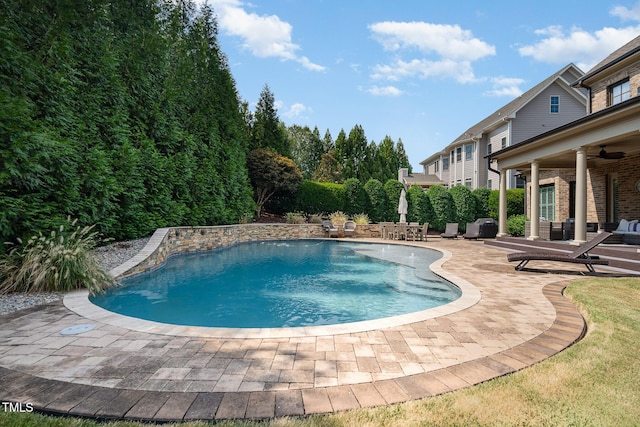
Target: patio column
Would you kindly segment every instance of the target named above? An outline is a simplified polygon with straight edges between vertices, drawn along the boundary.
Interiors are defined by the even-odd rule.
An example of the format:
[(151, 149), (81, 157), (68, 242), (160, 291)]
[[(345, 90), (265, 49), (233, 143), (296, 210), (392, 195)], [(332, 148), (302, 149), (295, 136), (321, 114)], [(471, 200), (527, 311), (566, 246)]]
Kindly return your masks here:
[(531, 190), (530, 198), (531, 202), (530, 211), (530, 236), (526, 237), (530, 240), (539, 240), (540, 212), (540, 207), (539, 200), (540, 196), (539, 185), (539, 165), (538, 161), (533, 161), (531, 164)]
[(497, 237), (507, 236), (507, 173), (507, 169), (501, 169), (500, 173), (499, 190), (499, 222), (498, 220), (499, 228)]
[(587, 156), (586, 151), (583, 147), (579, 147), (576, 151), (576, 178), (575, 201), (575, 229), (574, 242), (578, 244), (586, 242), (587, 202)]

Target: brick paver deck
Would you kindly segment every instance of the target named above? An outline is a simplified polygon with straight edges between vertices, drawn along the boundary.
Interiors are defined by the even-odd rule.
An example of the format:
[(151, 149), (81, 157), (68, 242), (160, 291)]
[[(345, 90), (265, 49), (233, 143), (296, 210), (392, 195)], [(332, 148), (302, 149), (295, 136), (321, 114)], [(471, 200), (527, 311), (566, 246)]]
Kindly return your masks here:
[[(462, 310), (416, 322), (349, 333), (242, 338), (155, 333), (132, 329), (79, 315), (59, 302), (0, 316), (0, 400), (32, 404), (37, 410), (55, 414), (154, 421), (211, 420), (238, 418), (256, 419), (323, 413), (378, 406), (425, 398), (467, 387), (528, 367), (561, 351), (581, 338), (586, 326), (579, 312), (562, 295), (562, 290), (576, 276), (517, 272), (506, 260), (506, 252), (475, 242), (434, 240), (413, 245), (447, 250), (452, 255), (443, 268), (475, 286), (480, 296), (475, 304)], [(95, 329), (76, 335), (61, 335), (60, 331), (71, 325), (94, 324)]]

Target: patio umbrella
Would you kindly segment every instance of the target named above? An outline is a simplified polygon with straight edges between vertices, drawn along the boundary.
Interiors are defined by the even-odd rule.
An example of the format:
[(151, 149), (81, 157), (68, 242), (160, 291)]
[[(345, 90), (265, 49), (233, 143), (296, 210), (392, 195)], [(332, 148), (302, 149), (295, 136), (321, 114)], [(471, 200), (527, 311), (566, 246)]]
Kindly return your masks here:
[(400, 196), (398, 208), (398, 212), (400, 215), (400, 221), (398, 222), (405, 223), (406, 221), (406, 217), (408, 206), (408, 204), (406, 198), (406, 193), (404, 189), (402, 189)]

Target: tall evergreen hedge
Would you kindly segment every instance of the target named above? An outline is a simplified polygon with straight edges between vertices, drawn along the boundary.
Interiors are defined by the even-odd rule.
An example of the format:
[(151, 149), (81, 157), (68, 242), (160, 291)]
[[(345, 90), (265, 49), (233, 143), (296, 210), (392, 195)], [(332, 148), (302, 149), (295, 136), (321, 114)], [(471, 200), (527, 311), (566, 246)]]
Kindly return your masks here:
[(95, 224), (101, 233), (119, 240), (147, 235), (155, 228), (170, 225), (207, 225), (233, 222), (254, 210), (246, 166), (248, 131), (240, 110), (235, 84), (217, 41), (217, 26), (212, 10), (189, 1), (175, 3), (168, 0), (88, 0), (80, 2), (0, 0), (0, 165), (0, 242), (49, 228), (69, 215), (84, 224)]

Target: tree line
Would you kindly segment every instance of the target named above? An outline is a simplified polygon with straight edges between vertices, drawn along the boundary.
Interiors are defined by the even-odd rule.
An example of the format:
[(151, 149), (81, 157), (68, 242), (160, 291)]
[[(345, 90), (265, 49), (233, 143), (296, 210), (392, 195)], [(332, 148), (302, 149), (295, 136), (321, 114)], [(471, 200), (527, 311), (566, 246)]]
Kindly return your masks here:
[(0, 0), (0, 242), (55, 228), (69, 216), (86, 225), (94, 225), (102, 235), (121, 240), (149, 235), (155, 228), (178, 225), (212, 225), (251, 220), (264, 195), (258, 163), (277, 154), (277, 166), (286, 172), (282, 188), (292, 194), (303, 178), (339, 183), (354, 178), (364, 182), (371, 178), (395, 179), (398, 167), (410, 167), (400, 139), (396, 144), (388, 137), (378, 144), (366, 139), (363, 127), (357, 125), (347, 134), (342, 130), (334, 142), (328, 130), (321, 139), (318, 130), (294, 125), (288, 128), (278, 118), (273, 94), (266, 84), (254, 112), (240, 98), (225, 56), (218, 43), (218, 29), (213, 9), (187, 0), (87, 0), (80, 2), (51, 0), (27, 1)]

